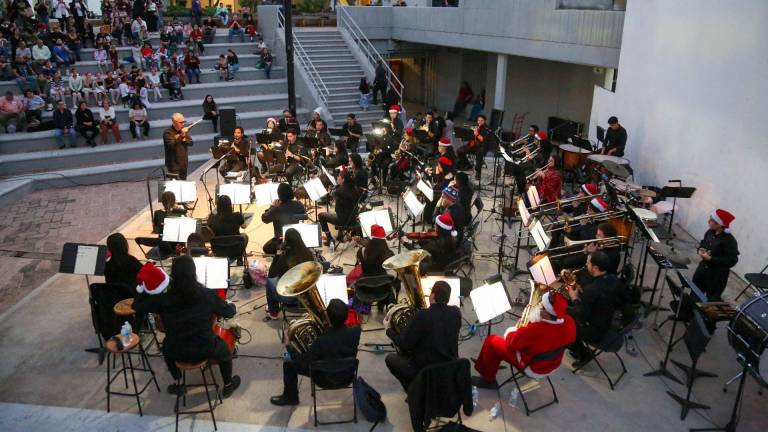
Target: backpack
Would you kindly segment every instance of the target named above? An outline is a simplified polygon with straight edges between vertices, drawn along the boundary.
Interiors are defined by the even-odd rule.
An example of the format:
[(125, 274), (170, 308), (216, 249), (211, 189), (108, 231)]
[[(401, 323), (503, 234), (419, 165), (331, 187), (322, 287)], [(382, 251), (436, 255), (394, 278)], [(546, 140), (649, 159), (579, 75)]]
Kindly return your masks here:
[(386, 419), (386, 407), (382, 401), (380, 394), (367, 383), (362, 377), (358, 376), (353, 385), (353, 391), (357, 406), (365, 418), (370, 422), (374, 423), (370, 430), (372, 431), (376, 425)]

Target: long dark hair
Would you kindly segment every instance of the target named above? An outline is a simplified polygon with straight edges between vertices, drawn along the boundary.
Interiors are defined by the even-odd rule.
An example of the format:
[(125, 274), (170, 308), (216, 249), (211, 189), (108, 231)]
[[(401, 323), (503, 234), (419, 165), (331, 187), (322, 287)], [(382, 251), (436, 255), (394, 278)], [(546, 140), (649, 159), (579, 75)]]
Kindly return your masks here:
[(226, 195), (220, 195), (217, 199), (216, 206), (217, 208), (216, 213), (218, 216), (231, 215), (233, 212), (233, 208), (230, 197)]
[(364, 248), (363, 255), (366, 261), (375, 262), (382, 262), (393, 255), (393, 253), (384, 239), (374, 238), (369, 241), (368, 245)]
[(362, 160), (362, 157), (357, 153), (353, 153), (349, 155), (349, 157), (352, 161), (356, 169), (359, 169), (364, 167)]
[(197, 280), (195, 263), (192, 257), (187, 255), (183, 255), (174, 259), (171, 268), (171, 274), (170, 276), (171, 282), (168, 289), (168, 293), (182, 299), (185, 304), (194, 303), (199, 295), (201, 286)]
[(285, 257), (287, 266), (289, 269), (301, 263), (314, 260), (314, 256), (312, 252), (304, 243), (298, 231), (292, 228), (287, 230), (284, 237), (283, 248), (285, 252)]
[(129, 255), (128, 251), (129, 249), (128, 243), (126, 239), (123, 234), (119, 233), (114, 233), (107, 237), (106, 241), (107, 247), (111, 255), (111, 259), (118, 258), (122, 258)]

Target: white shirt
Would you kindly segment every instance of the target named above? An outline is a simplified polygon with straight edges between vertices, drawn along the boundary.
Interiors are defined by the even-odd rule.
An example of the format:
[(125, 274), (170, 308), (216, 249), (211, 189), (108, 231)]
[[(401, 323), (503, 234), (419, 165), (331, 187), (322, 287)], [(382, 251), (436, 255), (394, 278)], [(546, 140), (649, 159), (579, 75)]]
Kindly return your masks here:
[(142, 103), (146, 108), (150, 108), (151, 106), (148, 97), (148, 89), (145, 87), (141, 87), (141, 88), (139, 92), (139, 96)]
[(115, 120), (116, 119), (114, 107), (109, 106), (111, 107), (109, 109), (105, 111), (102, 106), (99, 109), (99, 116), (101, 120), (103, 120), (107, 117), (109, 117), (113, 120)]
[(130, 92), (127, 83), (123, 82), (122, 81), (119, 85), (119, 89), (120, 91), (121, 97), (128, 97)]

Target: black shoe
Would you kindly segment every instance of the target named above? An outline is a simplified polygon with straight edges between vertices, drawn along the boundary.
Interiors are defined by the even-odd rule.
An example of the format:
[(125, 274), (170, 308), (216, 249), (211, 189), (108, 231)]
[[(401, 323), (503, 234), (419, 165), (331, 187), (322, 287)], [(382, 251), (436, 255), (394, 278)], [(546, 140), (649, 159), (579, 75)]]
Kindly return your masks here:
[(59, 148), (57, 149), (64, 149), (65, 147), (65, 145), (61, 145), (57, 147)]
[(233, 375), (231, 382), (223, 387), (222, 394), (223, 398), (227, 398), (232, 395), (235, 390), (239, 387), (241, 383), (241, 378), (237, 375)]
[(174, 384), (169, 385), (167, 386), (167, 390), (168, 394), (180, 396), (183, 396), (186, 392), (186, 387), (174, 383)]
[(494, 389), (494, 390), (498, 388), (498, 383), (495, 381), (491, 382), (485, 381), (482, 377), (478, 376), (471, 376), (471, 383), (477, 387), (479, 388), (488, 389)]
[(284, 406), (297, 405), (300, 403), (299, 402), (298, 398), (293, 399), (285, 397), (284, 395), (280, 395), (278, 396), (274, 396), (270, 398), (270, 403), (277, 406)]

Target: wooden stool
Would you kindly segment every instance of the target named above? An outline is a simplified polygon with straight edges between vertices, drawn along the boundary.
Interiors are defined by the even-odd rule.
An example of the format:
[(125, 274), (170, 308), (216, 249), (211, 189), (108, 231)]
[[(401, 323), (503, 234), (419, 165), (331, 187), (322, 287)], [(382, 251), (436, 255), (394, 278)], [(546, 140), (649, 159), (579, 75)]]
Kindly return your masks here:
[[(157, 337), (156, 328), (149, 319), (149, 314), (146, 314), (139, 328), (139, 334), (151, 335), (151, 338), (144, 349), (149, 352), (153, 344), (157, 346), (158, 352), (150, 355), (155, 356), (160, 356), (163, 347)], [(120, 301), (114, 305), (113, 310), (116, 316), (126, 319), (132, 323), (132, 325), (137, 326), (134, 316), (136, 312), (133, 308), (134, 298), (129, 298)], [(148, 330), (142, 330), (145, 326)]]
[[(174, 410), (176, 417), (176, 431), (178, 432), (179, 415), (186, 414), (210, 413), (214, 424), (214, 430), (217, 430), (216, 422), (214, 412), (214, 403), (217, 398), (219, 403), (223, 403), (215, 377), (208, 361), (204, 360), (196, 363), (175, 362), (176, 367), (181, 371), (182, 377), (182, 382), (178, 390)], [(204, 387), (209, 409), (207, 410), (179, 411), (179, 400), (182, 399), (183, 406), (186, 406), (186, 389), (195, 387)], [(186, 371), (189, 371), (200, 370), (202, 378), (202, 384), (186, 384)], [(212, 384), (216, 393), (213, 403), (210, 397), (209, 388)], [(206, 375), (206, 370), (209, 371), (212, 382), (213, 383), (209, 384)]]
[[(160, 388), (145, 352), (140, 343), (140, 338), (136, 333), (131, 333), (130, 339), (130, 343), (121, 350), (118, 347), (117, 341), (111, 338), (106, 342), (105, 346), (107, 353), (106, 364), (107, 362), (107, 411), (110, 412), (112, 394), (126, 396), (135, 396), (141, 417), (143, 413), (139, 396), (154, 382), (158, 392)], [(112, 391), (111, 388), (112, 382), (122, 374), (124, 378), (126, 390), (128, 386), (127, 372), (130, 371), (131, 378), (134, 391), (129, 393)], [(143, 387), (139, 390), (136, 382), (135, 371), (150, 372), (151, 377)], [(138, 346), (141, 363), (147, 367), (134, 366), (131, 356), (131, 351)], [(118, 370), (112, 375), (111, 365), (115, 362), (116, 357), (119, 353), (122, 363), (122, 368)], [(126, 357), (128, 361), (128, 365), (126, 367)]]

